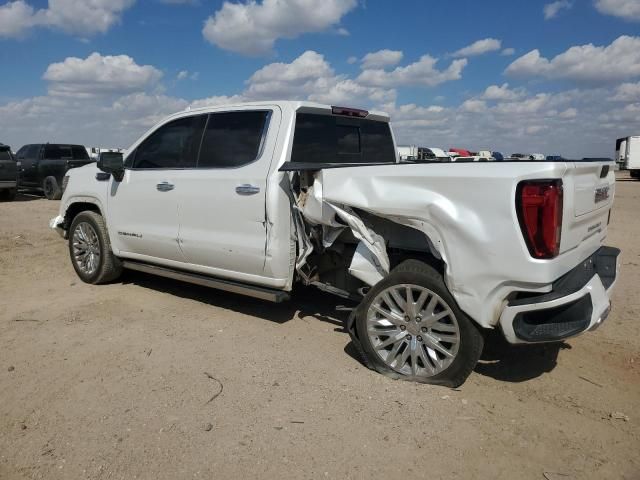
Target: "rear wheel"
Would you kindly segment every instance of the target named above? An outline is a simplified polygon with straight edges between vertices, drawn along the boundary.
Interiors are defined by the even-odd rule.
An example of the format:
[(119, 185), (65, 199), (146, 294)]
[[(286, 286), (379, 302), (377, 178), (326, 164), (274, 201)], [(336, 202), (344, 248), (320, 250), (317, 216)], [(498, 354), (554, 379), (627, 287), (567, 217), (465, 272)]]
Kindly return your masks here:
[(74, 268), (79, 277), (86, 283), (95, 284), (107, 283), (114, 280), (120, 276), (122, 271), (122, 263), (112, 252), (106, 226), (102, 216), (92, 211), (85, 211), (78, 214), (73, 220), (69, 233), (69, 248), (71, 260)]
[(49, 176), (44, 179), (43, 184), (43, 189), (45, 197), (50, 200), (59, 200), (62, 196), (62, 190), (60, 187), (56, 178), (52, 176)]
[(367, 364), (379, 372), (388, 376), (421, 382), (456, 387), (463, 383), (476, 365), (483, 347), (483, 337), (474, 323), (459, 309), (444, 283), (441, 275), (431, 267), (419, 261), (410, 260), (402, 263), (368, 292), (356, 313), (356, 326)]

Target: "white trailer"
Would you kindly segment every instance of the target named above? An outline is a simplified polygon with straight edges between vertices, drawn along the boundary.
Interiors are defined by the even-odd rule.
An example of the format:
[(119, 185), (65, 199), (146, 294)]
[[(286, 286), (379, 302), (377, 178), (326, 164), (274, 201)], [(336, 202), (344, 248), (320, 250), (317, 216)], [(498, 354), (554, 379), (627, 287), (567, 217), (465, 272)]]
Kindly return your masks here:
[(616, 141), (616, 154), (615, 159), (621, 169), (629, 170), (631, 176), (634, 178), (640, 179), (640, 136), (630, 136), (628, 137), (621, 138)]

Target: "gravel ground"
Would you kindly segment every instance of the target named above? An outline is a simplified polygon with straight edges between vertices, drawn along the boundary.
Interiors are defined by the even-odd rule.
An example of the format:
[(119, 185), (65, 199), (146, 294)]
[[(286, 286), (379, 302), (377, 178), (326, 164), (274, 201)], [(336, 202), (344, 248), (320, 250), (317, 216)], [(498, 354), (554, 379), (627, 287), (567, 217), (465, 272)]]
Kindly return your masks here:
[(294, 301), (279, 306), (128, 271), (120, 283), (96, 287), (81, 283), (70, 265), (66, 243), (46, 227), (59, 203), (22, 195), (17, 202), (0, 205), (0, 479), (41, 479), (318, 478), (576, 479), (640, 479), (640, 294), (640, 183), (620, 174), (608, 242), (623, 249), (612, 314), (599, 330), (555, 346), (511, 348), (492, 338), (479, 365), (463, 387), (457, 390), (390, 380), (361, 366), (342, 326), (344, 314), (336, 311), (337, 300), (313, 290), (302, 290)]

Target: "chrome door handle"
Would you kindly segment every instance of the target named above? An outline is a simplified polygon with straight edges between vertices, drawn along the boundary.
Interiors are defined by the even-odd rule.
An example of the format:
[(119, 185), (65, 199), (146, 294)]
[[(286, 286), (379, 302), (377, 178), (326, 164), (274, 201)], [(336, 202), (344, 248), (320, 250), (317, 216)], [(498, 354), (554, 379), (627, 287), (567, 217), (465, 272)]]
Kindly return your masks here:
[(174, 189), (174, 185), (168, 182), (164, 181), (156, 185), (157, 190), (163, 192), (170, 191)]
[(235, 189), (236, 193), (237, 193), (241, 195), (252, 195), (256, 194), (260, 192), (260, 188), (257, 186), (252, 185), (248, 184), (244, 184), (237, 186)]

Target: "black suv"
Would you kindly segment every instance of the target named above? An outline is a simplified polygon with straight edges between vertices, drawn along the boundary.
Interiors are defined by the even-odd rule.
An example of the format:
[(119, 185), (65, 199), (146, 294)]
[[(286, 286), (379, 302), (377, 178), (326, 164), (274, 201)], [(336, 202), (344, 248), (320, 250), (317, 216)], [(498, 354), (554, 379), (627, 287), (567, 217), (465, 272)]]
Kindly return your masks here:
[(69, 169), (87, 164), (92, 162), (85, 147), (81, 145), (61, 144), (31, 144), (23, 146), (16, 154), (17, 159), (21, 164), (21, 170), (20, 187), (41, 189), (48, 200), (59, 200), (63, 194), (62, 184), (64, 176)]
[(17, 190), (18, 176), (18, 170), (17, 163), (13, 155), (9, 146), (0, 143), (0, 200), (6, 200), (10, 201), (15, 199)]

